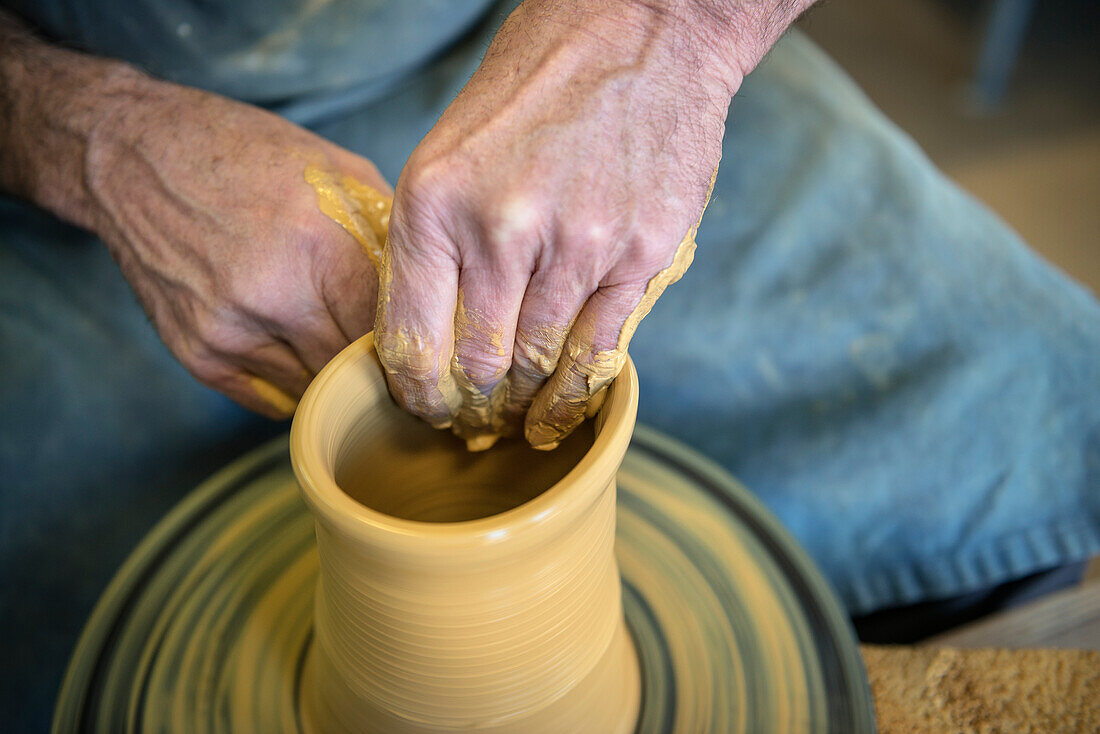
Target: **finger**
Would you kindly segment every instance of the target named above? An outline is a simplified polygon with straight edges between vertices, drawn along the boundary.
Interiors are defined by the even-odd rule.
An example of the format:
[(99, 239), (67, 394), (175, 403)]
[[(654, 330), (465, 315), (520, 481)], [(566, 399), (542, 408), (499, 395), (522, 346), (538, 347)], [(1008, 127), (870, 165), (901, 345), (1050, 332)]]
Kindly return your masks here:
[(289, 345), (300, 361), (314, 375), (319, 373), (324, 366), (350, 342), (327, 310), (318, 308), (309, 314), (300, 316), (294, 323), (280, 327), (277, 331), (279, 337)]
[(453, 349), (454, 317), (458, 283), (458, 263), (444, 254), (447, 250), (445, 237), (436, 232), (415, 232), (419, 245), (412, 251), (409, 237), (398, 215), (391, 219), (391, 235), (382, 255), (379, 276), (379, 295), (374, 336), (376, 351), (385, 369), (391, 394), (402, 407), (439, 428), (451, 427), (453, 414), (461, 407), (461, 397), (450, 370)]
[(268, 381), (253, 375), (247, 375), (248, 383), (252, 393), (262, 401), (264, 408), (261, 413), (277, 419), (284, 419), (293, 416), (300, 398), (293, 397)]
[(470, 451), (488, 450), (507, 429), (501, 419), (507, 384), (504, 379), (512, 362), (512, 350), (517, 320), (529, 272), (510, 263), (501, 263), (496, 266), (464, 268), (460, 274), (458, 296), (454, 319), (454, 349), (451, 372), (463, 400), (454, 420), (454, 433), (465, 440)]
[[(695, 227), (680, 242), (670, 264), (642, 285), (635, 281), (602, 287), (590, 297), (572, 327), (554, 373), (535, 397), (525, 421), (525, 437), (534, 448), (549, 450), (554, 448), (600, 406), (603, 392), (625, 365), (628, 345), (639, 323), (648, 313), (667, 286), (679, 280), (693, 259)], [(607, 279), (616, 284), (617, 274), (614, 268)], [(623, 269), (632, 270), (636, 264), (627, 262)]]
[(500, 409), (500, 422), (509, 427), (520, 427), (537, 393), (554, 371), (574, 321), (593, 291), (580, 280), (561, 268), (551, 266), (539, 270), (532, 277), (525, 292), (517, 321), (512, 357), (512, 364), (508, 375), (503, 404)]
[(262, 378), (242, 371), (237, 371), (232, 374), (223, 376), (215, 383), (201, 382), (225, 395), (243, 407), (273, 420), (285, 420), (292, 417), (297, 406), (298, 401)]
[(337, 260), (333, 274), (321, 286), (323, 300), (331, 317), (348, 343), (354, 341), (374, 328), (378, 296), (378, 277), (373, 264), (359, 253), (353, 252)]
[(316, 373), (307, 367), (289, 345), (273, 338), (271, 341), (255, 346), (244, 352), (228, 357), (235, 365), (250, 373), (261, 376), (296, 398), (302, 395)]
[(299, 399), (311, 376), (287, 347), (282, 345), (281, 350), (273, 346), (265, 360), (259, 354), (253, 358), (238, 356), (239, 361), (254, 365), (269, 377), (262, 377), (237, 363), (214, 355), (185, 359), (189, 369), (201, 383), (226, 395), (245, 408), (279, 421), (288, 418), (293, 414)]
[(293, 413), (298, 401), (316, 374), (304, 364), (293, 349), (286, 343), (274, 339), (268, 342), (252, 347), (244, 352), (225, 357), (227, 361), (245, 375), (248, 393), (258, 397), (278, 414), (285, 417)]
[(641, 298), (640, 289), (615, 286), (598, 290), (590, 297), (573, 324), (552, 375), (538, 391), (527, 414), (525, 422), (525, 438), (535, 449), (552, 450), (583, 421), (589, 402), (617, 376), (625, 361), (625, 349), (618, 349), (619, 335), (627, 319)]

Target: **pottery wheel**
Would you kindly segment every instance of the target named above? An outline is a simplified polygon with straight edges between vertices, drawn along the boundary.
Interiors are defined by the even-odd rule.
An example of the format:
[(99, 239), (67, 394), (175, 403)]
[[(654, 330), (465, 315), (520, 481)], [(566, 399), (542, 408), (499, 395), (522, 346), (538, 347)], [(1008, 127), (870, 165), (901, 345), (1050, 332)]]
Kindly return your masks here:
[[(874, 717), (866, 675), (846, 616), (810, 560), (756, 499), (717, 466), (660, 433), (639, 426), (619, 473), (616, 553), (622, 574), (625, 617), (639, 654), (643, 683), (639, 733), (838, 732), (845, 734), (874, 731)], [(94, 610), (70, 662), (55, 713), (55, 732), (171, 732), (175, 734), (299, 732), (298, 697), (301, 670), (311, 639), (313, 599), (318, 570), (312, 518), (300, 501), (284, 437), (247, 455), (202, 484), (153, 530), (119, 571)]]

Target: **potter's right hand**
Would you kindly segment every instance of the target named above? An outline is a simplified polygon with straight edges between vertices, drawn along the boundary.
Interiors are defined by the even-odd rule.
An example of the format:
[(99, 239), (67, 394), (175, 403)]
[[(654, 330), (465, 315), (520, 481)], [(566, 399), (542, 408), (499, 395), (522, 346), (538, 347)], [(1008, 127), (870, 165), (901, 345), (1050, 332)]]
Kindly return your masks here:
[(318, 178), (313, 183), (338, 188), (353, 178), (388, 194), (389, 188), (371, 163), (263, 110), (204, 92), (156, 81), (121, 63), (98, 59), (44, 44), (5, 25), (0, 19), (0, 64), (0, 172), (0, 186), (101, 235), (166, 345), (193, 375), (247, 407), (273, 417), (287, 417), (314, 374), (341, 348), (373, 327), (378, 278), (368, 248), (319, 210), (317, 193), (304, 175), (310, 166)]
[(520, 433), (536, 448), (552, 449), (590, 414), (625, 362), (627, 348), (637, 326), (666, 287), (679, 278), (693, 258), (695, 233), (721, 153), (726, 110), (741, 81), (808, 0), (525, 0), (500, 28), (477, 72), (410, 157), (396, 188), (389, 242), (382, 262), (376, 343), (395, 396), (407, 409), (440, 427), (449, 426), (474, 449), (487, 448), (499, 434)]

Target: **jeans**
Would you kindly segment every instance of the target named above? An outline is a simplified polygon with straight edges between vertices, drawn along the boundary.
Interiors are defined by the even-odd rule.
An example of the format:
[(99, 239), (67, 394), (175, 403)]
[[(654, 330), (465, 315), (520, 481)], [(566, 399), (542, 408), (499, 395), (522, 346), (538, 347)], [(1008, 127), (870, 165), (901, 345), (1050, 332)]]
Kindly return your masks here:
[[(1087, 292), (1033, 254), (1003, 223), (938, 173), (913, 143), (880, 114), (832, 62), (800, 34), (790, 33), (747, 80), (731, 107), (723, 158), (693, 267), (659, 301), (630, 346), (642, 383), (640, 417), (719, 462), (753, 490), (809, 550), (852, 613), (966, 594), (1047, 568), (1082, 560), (1100, 548), (1100, 306)], [(0, 202), (0, 626), (8, 641), (0, 697), (12, 731), (45, 726), (68, 654), (95, 600), (119, 564), (150, 527), (198, 481), (237, 455), (287, 427), (255, 417), (192, 380), (161, 344), (107, 253), (95, 238), (15, 202)], [(394, 181), (409, 153), (475, 68), (493, 29), (490, 21), (409, 78), (352, 110), (340, 104), (287, 108), (287, 115), (373, 160)]]

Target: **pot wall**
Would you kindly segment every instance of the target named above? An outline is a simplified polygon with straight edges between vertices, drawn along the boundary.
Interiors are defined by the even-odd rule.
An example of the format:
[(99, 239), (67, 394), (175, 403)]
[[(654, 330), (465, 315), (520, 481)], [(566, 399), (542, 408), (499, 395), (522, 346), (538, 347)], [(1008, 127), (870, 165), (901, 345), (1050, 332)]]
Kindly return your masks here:
[[(630, 438), (637, 406), (636, 376), (630, 364), (612, 386), (597, 421), (556, 452), (535, 452), (518, 443), (470, 456), (461, 442), (416, 420), (391, 402), (369, 335), (348, 347), (318, 376), (300, 404), (291, 433), (292, 457), (305, 499), (315, 514), (321, 575), (317, 591), (314, 643), (303, 678), (307, 726), (315, 731), (400, 732), (476, 731), (493, 732), (632, 731), (637, 714), (640, 683), (633, 645), (623, 623), (619, 574), (613, 551), (615, 528), (615, 475)], [(380, 513), (348, 496), (338, 478), (358, 497), (410, 516)], [(471, 518), (456, 522), (424, 522), (417, 516), (448, 517)], [(478, 515), (487, 508), (510, 508), (485, 517)]]

